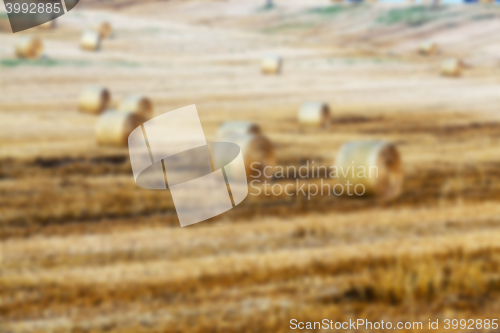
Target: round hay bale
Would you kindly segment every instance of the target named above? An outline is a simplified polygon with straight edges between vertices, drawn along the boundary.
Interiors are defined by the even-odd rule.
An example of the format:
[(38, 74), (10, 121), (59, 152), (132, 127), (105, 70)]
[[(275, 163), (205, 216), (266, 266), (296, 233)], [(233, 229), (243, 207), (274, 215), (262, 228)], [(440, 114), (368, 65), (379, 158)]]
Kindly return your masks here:
[(99, 114), (103, 112), (108, 106), (111, 98), (110, 93), (105, 87), (99, 86), (89, 86), (84, 88), (79, 97), (78, 102), (78, 107), (81, 112), (95, 114)]
[(85, 30), (81, 38), (80, 45), (80, 46), (82, 50), (92, 51), (96, 51), (100, 50), (101, 44), (101, 37), (99, 33), (95, 31), (89, 30)]
[(447, 59), (443, 61), (442, 60), (440, 72), (441, 70), (441, 75), (445, 76), (454, 77), (459, 77), (461, 74), (462, 70), (464, 66), (462, 61), (458, 59), (453, 58), (451, 59)]
[(423, 42), (419, 47), (419, 53), (422, 55), (431, 55), (435, 54), (438, 50), (437, 44), (433, 42), (427, 41), (425, 42)]
[[(336, 184), (342, 185), (343, 189), (343, 195), (348, 195), (348, 190), (354, 197), (362, 193), (362, 196), (373, 196), (385, 200), (393, 199), (399, 196), (402, 190), (403, 176), (402, 165), (399, 153), (394, 145), (390, 143), (379, 141), (361, 141), (357, 142), (350, 142), (343, 145), (338, 153), (334, 164), (336, 168)], [(340, 188), (337, 188), (336, 193), (340, 193)]]
[(140, 124), (138, 117), (134, 113), (118, 112), (110, 110), (105, 112), (100, 116), (96, 126), (96, 138), (98, 145), (105, 146), (128, 147), (128, 137), (133, 130)]
[(277, 56), (269, 56), (267, 57), (266, 57), (262, 60), (261, 69), (262, 74), (269, 75), (276, 75), (281, 73), (282, 61), (281, 57)]
[(108, 22), (102, 22), (98, 25), (94, 26), (92, 30), (99, 33), (101, 39), (105, 39), (110, 37), (112, 33), (112, 27), (110, 23)]
[(152, 102), (146, 97), (138, 95), (131, 95), (126, 97), (120, 102), (118, 107), (118, 111), (123, 112), (128, 112), (136, 114), (139, 119), (143, 122), (151, 119), (153, 115), (153, 109)]
[(15, 50), (16, 56), (20, 58), (31, 59), (37, 59), (41, 57), (44, 49), (42, 41), (39, 38), (30, 36), (23, 36), (16, 42), (15, 46)]
[(330, 119), (330, 111), (329, 107), (326, 103), (320, 102), (308, 102), (301, 105), (298, 116), (298, 121), (300, 125), (305, 126), (323, 127), (324, 128), (328, 127)]
[(245, 121), (229, 121), (231, 122), (226, 122), (222, 124), (219, 128), (217, 133), (218, 137), (222, 138), (231, 135), (254, 134), (261, 134), (260, 126), (254, 123)]
[[(266, 173), (268, 176), (273, 174), (274, 167), (276, 166), (276, 157), (273, 145), (269, 139), (262, 135), (258, 134), (231, 134), (221, 139), (221, 141), (225, 141), (235, 143), (240, 147), (242, 154), (248, 182), (257, 179), (264, 179), (265, 177), (263, 173), (267, 166)], [(233, 165), (233, 167), (238, 169), (231, 173), (237, 177), (240, 173), (238, 172), (241, 166), (237, 165)], [(226, 168), (226, 172), (231, 172), (231, 168)]]

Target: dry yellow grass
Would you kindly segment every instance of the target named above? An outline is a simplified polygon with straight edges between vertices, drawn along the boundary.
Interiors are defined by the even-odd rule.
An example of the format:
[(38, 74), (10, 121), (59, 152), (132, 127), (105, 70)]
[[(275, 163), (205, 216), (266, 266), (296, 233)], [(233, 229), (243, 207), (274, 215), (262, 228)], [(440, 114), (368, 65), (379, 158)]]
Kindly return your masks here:
[[(498, 314), (500, 247), (500, 177), (498, 97), (497, 54), (498, 9), (448, 7), (434, 13), (418, 7), (424, 22), (416, 26), (407, 21), (387, 22), (408, 8), (397, 5), (326, 7), (320, 2), (280, 3), (277, 10), (263, 11), (254, 3), (238, 0), (227, 2), (154, 2), (128, 7), (114, 1), (85, 3), (105, 10), (67, 13), (56, 31), (33, 31), (43, 39), (48, 58), (31, 62), (16, 60), (11, 52), (16, 39), (11, 34), (0, 34), (0, 68), (3, 81), (0, 108), (0, 332), (288, 332), (291, 317), (303, 321), (362, 318), (387, 321), (468, 318), (495, 318)], [(196, 102), (207, 139), (214, 139), (221, 123), (231, 120), (254, 121), (273, 142), (279, 165), (300, 167), (313, 160), (318, 165), (332, 165), (335, 153), (344, 142), (354, 140), (385, 140), (395, 143), (401, 153), (405, 175), (403, 195), (392, 203), (326, 197), (249, 196), (240, 206), (225, 214), (189, 228), (179, 228), (169, 191), (146, 191), (134, 185), (126, 149), (97, 147), (94, 136), (95, 116), (79, 113), (75, 102), (83, 86), (104, 85), (113, 91), (114, 104), (129, 94), (146, 94), (154, 104), (154, 116)], [(329, 128), (303, 132), (297, 120), (297, 109), (307, 100), (321, 100), (332, 107)], [(99, 53), (80, 52), (77, 42), (83, 28), (103, 21), (103, 17), (112, 24), (114, 37), (106, 40), (106, 47)], [(437, 77), (440, 57), (463, 57), (470, 66), (459, 81)], [(281, 76), (261, 76), (260, 61), (266, 54), (280, 54), (286, 62)], [(430, 58), (414, 54), (423, 39), (440, 44), (440, 53)], [(295, 179), (278, 179), (272, 183), (296, 185)], [(300, 184), (318, 184), (319, 178), (300, 180)]]

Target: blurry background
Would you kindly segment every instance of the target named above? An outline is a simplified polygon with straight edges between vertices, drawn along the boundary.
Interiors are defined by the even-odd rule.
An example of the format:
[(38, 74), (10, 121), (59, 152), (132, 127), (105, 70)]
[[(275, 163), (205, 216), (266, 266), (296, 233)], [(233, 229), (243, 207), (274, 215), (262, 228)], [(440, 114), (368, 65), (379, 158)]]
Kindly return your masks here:
[[(0, 308), (0, 332), (289, 332), (289, 320), (312, 321), (327, 318), (340, 321), (359, 318), (375, 321), (423, 321), (451, 318), (496, 318), (500, 304), (500, 32), (500, 7), (495, 4), (411, 4), (400, 2), (337, 4), (320, 0), (276, 1), (272, 4), (247, 0), (209, 1), (107, 1), (83, 0), (74, 10), (57, 19), (56, 27), (11, 34), (3, 6), (0, 13)], [(368, 198), (249, 196), (242, 204), (223, 215), (187, 228), (180, 228), (169, 192), (144, 190), (135, 185), (126, 148), (97, 145), (95, 131), (99, 116), (78, 111), (78, 97), (89, 84), (109, 88), (112, 108), (131, 93), (149, 97), (156, 115), (196, 103), (207, 139), (213, 139), (224, 121), (241, 120), (257, 123), (273, 145), (279, 166), (304, 165), (308, 161), (330, 166), (343, 143), (355, 140), (383, 140), (395, 144), (401, 156), (405, 182), (400, 196), (390, 201)], [(307, 100), (328, 103), (331, 113), (329, 127), (303, 131), (296, 118), (300, 108)], [(114, 30), (97, 52), (81, 50), (80, 39), (84, 30), (106, 21)], [(30, 60), (15, 56), (15, 44), (27, 35), (40, 38), (44, 46), (43, 55)], [(261, 60), (268, 55), (280, 55), (283, 65), (280, 75), (262, 75)], [(464, 66), (459, 77), (441, 76), (441, 62), (448, 58), (462, 59)], [(436, 44), (438, 51), (420, 54), (418, 48), (427, 40)]]

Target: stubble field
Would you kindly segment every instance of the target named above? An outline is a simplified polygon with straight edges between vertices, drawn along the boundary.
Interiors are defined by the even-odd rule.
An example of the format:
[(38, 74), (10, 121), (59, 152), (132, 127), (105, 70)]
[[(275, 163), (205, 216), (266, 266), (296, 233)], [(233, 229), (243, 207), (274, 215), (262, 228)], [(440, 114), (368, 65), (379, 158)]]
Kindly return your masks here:
[[(44, 40), (46, 57), (37, 61), (20, 60), (13, 57), (13, 45), (20, 34), (0, 33), (0, 332), (287, 332), (292, 318), (302, 321), (365, 319), (376, 321), (422, 321), (425, 328), (428, 319), (494, 319), (500, 309), (500, 155), (500, 34), (500, 9), (495, 6), (445, 6), (440, 8), (400, 5), (332, 5), (326, 2), (284, 1), (267, 10), (258, 1), (185, 1), (134, 3), (88, 1), (60, 19), (56, 31), (29, 30)], [(218, 125), (231, 119), (256, 121), (274, 144), (279, 165), (300, 167), (308, 161), (330, 166), (340, 145), (351, 140), (386, 140), (396, 144), (402, 156), (405, 180), (402, 196), (391, 202), (323, 196), (250, 196), (231, 212), (187, 228), (179, 226), (169, 191), (146, 191), (134, 185), (127, 149), (98, 147), (94, 139), (95, 116), (78, 113), (76, 102), (80, 90), (88, 84), (103, 84), (111, 90), (114, 103), (127, 94), (138, 93), (151, 97), (156, 115), (195, 103), (208, 140), (215, 138)], [(304, 131), (297, 124), (297, 113), (303, 101), (327, 101), (333, 115), (329, 129)], [(105, 19), (114, 26), (114, 37), (105, 41), (99, 54), (80, 51), (77, 43), (83, 29)], [(462, 57), (468, 66), (460, 79), (439, 76), (439, 62), (446, 57)], [(283, 74), (276, 76), (260, 75), (260, 59), (269, 53), (284, 56)], [(434, 40), (442, 47), (438, 54), (424, 58), (415, 52), (422, 40)], [(278, 181), (295, 183), (295, 178)], [(319, 179), (304, 179), (307, 184)]]

